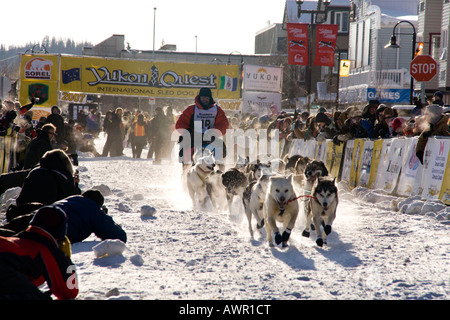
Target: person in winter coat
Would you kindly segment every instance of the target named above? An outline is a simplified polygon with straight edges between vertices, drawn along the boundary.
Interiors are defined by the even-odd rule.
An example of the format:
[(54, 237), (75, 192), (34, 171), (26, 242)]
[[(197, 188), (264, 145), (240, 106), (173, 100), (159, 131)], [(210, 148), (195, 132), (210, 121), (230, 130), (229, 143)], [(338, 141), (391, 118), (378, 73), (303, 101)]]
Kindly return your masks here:
[(164, 146), (170, 141), (170, 124), (169, 120), (165, 115), (161, 107), (157, 107), (155, 110), (155, 116), (151, 120), (149, 125), (150, 129), (150, 140), (152, 144), (152, 150), (154, 150), (155, 155), (155, 159), (152, 164), (160, 164), (163, 154), (164, 150)]
[[(205, 145), (212, 141), (203, 139), (203, 134), (209, 129), (217, 129), (216, 132), (222, 136), (225, 135), (229, 126), (229, 122), (224, 112), (215, 102), (212, 96), (212, 91), (208, 88), (201, 88), (198, 95), (195, 98), (194, 104), (186, 108), (182, 113), (175, 124), (175, 128), (179, 134), (183, 135), (185, 129), (188, 131), (190, 135), (191, 151), (193, 151), (194, 147), (194, 126), (195, 122), (200, 121), (201, 125), (199, 129), (201, 130), (200, 134), (202, 134), (202, 145)], [(183, 148), (180, 152), (180, 157), (183, 157), (183, 163), (189, 162), (193, 160), (183, 156)], [(223, 144), (222, 156), (225, 157), (226, 155), (225, 145)], [(216, 159), (219, 163), (224, 159), (219, 159), (217, 151), (216, 154)], [(191, 152), (191, 158), (194, 152)]]
[(56, 127), (52, 124), (46, 124), (42, 126), (42, 128), (37, 130), (37, 137), (32, 140), (27, 147), (25, 155), (24, 164), (24, 169), (32, 168), (39, 163), (39, 161), (46, 152), (52, 150), (53, 148), (51, 141), (55, 141)]
[(381, 138), (382, 139), (390, 138), (391, 134), (389, 126), (390, 122), (396, 117), (393, 109), (389, 107), (385, 107), (384, 109), (380, 110), (377, 112), (378, 116), (378, 120), (373, 130), (373, 138), (377, 139)]
[(449, 129), (449, 117), (443, 113), (443, 107), (439, 105), (430, 105), (426, 107), (425, 116), (427, 123), (423, 126), (424, 128), (419, 137), (416, 145), (415, 154), (423, 165), (425, 148), (429, 137), (432, 136), (450, 136)]
[[(83, 241), (93, 233), (99, 238), (103, 240), (108, 239), (118, 239), (124, 242), (128, 241), (126, 233), (121, 226), (115, 223), (111, 216), (107, 215), (107, 209), (103, 206), (104, 202), (104, 198), (100, 191), (92, 189), (86, 191), (81, 195), (70, 196), (64, 199), (54, 202), (52, 206), (60, 209), (66, 213), (68, 219), (67, 234), (70, 243), (74, 243)], [(23, 205), (17, 206), (12, 205), (7, 211), (8, 215), (8, 223), (0, 227), (0, 235), (12, 235), (25, 230), (35, 214), (35, 210), (45, 205), (37, 203), (28, 203)]]
[(114, 134), (112, 132), (112, 121), (113, 111), (110, 110), (106, 112), (105, 117), (103, 123), (103, 130), (107, 136), (107, 138), (103, 148), (102, 155), (103, 157), (107, 157), (111, 150), (111, 148), (113, 144), (113, 138)]
[(434, 93), (433, 100), (433, 104), (439, 105), (440, 106), (444, 106), (443, 96), (444, 96), (442, 92), (441, 91), (437, 91)]
[(73, 164), (78, 167), (77, 140), (75, 134), (75, 122), (73, 119), (69, 119), (67, 123), (65, 123), (65, 139), (64, 139), (67, 144), (67, 150), (65, 150), (65, 151), (72, 160)]
[(361, 125), (362, 115), (362, 111), (357, 108), (352, 108), (348, 113), (348, 119), (344, 121), (344, 126), (340, 134), (336, 135), (338, 143), (334, 142), (336, 144), (340, 144), (340, 142), (344, 142), (350, 139), (367, 138), (369, 137), (367, 130)]
[(144, 119), (144, 114), (139, 114), (136, 121), (132, 123), (130, 130), (129, 138), (131, 146), (133, 158), (140, 158), (143, 148), (146, 146), (149, 135), (149, 128), (147, 123)]
[[(66, 239), (67, 217), (63, 211), (55, 207), (46, 206), (37, 211), (26, 230), (12, 237), (0, 237), (0, 300), (50, 300), (52, 294), (58, 299), (74, 299), (79, 293), (75, 266), (70, 259), (70, 245)], [(49, 290), (46, 294), (37, 288), (46, 282)]]
[(93, 233), (99, 238), (103, 240), (108, 239), (118, 239), (124, 242), (127, 242), (127, 235), (120, 225), (116, 224), (111, 216), (106, 213), (107, 209), (103, 206), (104, 202), (103, 195), (97, 190), (87, 190), (81, 195), (77, 195), (71, 196), (53, 203), (52, 205), (66, 212), (68, 219), (68, 225), (67, 236), (71, 243), (81, 242), (87, 238)]
[(51, 113), (47, 118), (47, 123), (49, 123), (53, 124), (56, 128), (56, 141), (57, 141), (59, 145), (64, 140), (65, 134), (65, 130), (64, 119), (61, 115), (61, 111), (59, 107), (54, 105), (51, 109)]
[(16, 200), (17, 205), (32, 202), (38, 202), (47, 205), (72, 195), (81, 194), (81, 191), (78, 187), (78, 175), (74, 173), (72, 164), (65, 152), (59, 149), (55, 149), (45, 153), (40, 162), (40, 167), (33, 168), (25, 179), (20, 193)]

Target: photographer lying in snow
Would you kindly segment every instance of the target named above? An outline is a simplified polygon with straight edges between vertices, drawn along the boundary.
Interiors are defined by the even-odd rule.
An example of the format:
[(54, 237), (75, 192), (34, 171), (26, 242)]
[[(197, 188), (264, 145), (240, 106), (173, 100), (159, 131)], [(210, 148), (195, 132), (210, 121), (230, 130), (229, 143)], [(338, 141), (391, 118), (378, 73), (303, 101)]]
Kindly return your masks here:
[[(102, 240), (109, 239), (118, 239), (126, 243), (127, 239), (126, 233), (107, 213), (107, 209), (103, 206), (104, 200), (103, 196), (99, 190), (88, 190), (81, 195), (70, 196), (64, 199), (55, 202), (51, 205), (60, 209), (67, 213), (68, 221), (67, 236), (71, 243), (81, 242), (87, 238), (93, 233)], [(0, 227), (0, 235), (6, 236), (10, 236), (25, 229), (35, 213), (31, 211), (39, 207), (40, 203), (30, 203), (17, 206), (12, 205), (8, 208), (7, 215), (8, 223)]]

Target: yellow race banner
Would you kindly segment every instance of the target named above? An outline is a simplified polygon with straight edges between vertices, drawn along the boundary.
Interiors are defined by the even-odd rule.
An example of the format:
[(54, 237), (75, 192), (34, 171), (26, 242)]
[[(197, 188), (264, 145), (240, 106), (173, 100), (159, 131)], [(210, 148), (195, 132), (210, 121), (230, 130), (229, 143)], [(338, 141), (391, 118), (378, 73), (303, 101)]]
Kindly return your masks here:
[[(38, 107), (44, 110), (48, 108), (48, 115), (52, 106), (57, 105), (58, 101), (58, 55), (40, 54), (23, 54), (21, 57), (20, 74), (19, 102), (23, 105), (30, 103), (31, 98), (37, 98), (35, 105), (32, 110)], [(33, 115), (33, 119), (38, 119), (34, 114)]]
[(240, 99), (239, 74), (239, 65), (217, 65), (186, 63), (172, 63), (153, 61), (112, 59), (89, 57), (61, 56), (60, 61), (61, 78), (59, 90), (66, 92), (79, 92), (95, 94), (123, 95), (174, 98), (194, 98), (202, 87), (210, 88), (215, 99)]

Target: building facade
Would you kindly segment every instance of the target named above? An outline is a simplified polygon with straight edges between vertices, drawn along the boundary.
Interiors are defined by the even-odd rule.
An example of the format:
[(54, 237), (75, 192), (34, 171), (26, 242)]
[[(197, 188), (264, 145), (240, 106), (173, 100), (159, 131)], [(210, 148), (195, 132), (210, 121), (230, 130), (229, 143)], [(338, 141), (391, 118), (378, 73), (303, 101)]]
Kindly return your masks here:
[[(402, 104), (410, 104), (411, 88), (411, 78), (409, 74), (409, 67), (412, 57), (413, 35), (417, 29), (417, 10), (418, 0), (391, 1), (385, 0), (351, 0), (349, 47), (350, 73), (348, 77), (340, 77), (339, 101), (344, 104), (365, 104), (370, 100), (378, 100), (383, 103)], [(394, 31), (400, 48), (387, 48)]]

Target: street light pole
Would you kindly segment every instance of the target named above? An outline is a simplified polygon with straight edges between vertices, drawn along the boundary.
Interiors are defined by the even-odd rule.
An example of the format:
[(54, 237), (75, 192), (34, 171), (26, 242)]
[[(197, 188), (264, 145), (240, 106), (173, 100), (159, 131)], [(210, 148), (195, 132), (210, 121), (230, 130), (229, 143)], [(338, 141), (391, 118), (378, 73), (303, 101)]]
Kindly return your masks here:
[(318, 21), (317, 16), (321, 14), (326, 16), (328, 12), (328, 7), (332, 0), (319, 0), (317, 4), (317, 10), (303, 10), (301, 7), (305, 0), (296, 0), (297, 5), (298, 9), (297, 16), (299, 19), (302, 13), (310, 14), (311, 16), (310, 24), (308, 27), (308, 63), (306, 71), (306, 77), (309, 81), (307, 86), (307, 90), (308, 98), (307, 96), (308, 106), (308, 112), (311, 112), (311, 107), (312, 75), (313, 65), (312, 61), (313, 51), (313, 43), (312, 38), (314, 30), (316, 25), (325, 22), (323, 21)]
[[(400, 23), (406, 23), (408, 24), (412, 27), (413, 31), (412, 38), (412, 53), (411, 60), (414, 59), (415, 55), (416, 48), (416, 30), (414, 25), (410, 22), (406, 20), (403, 20), (396, 23), (393, 29), (393, 31), (390, 42), (384, 47), (387, 48), (399, 48), (401, 47), (397, 44), (397, 40), (395, 34), (396, 29)], [(414, 83), (414, 79), (411, 75), (410, 86), (410, 103), (413, 104)]]

